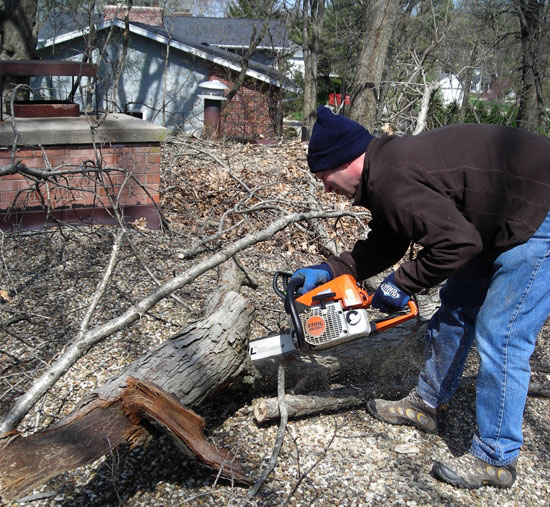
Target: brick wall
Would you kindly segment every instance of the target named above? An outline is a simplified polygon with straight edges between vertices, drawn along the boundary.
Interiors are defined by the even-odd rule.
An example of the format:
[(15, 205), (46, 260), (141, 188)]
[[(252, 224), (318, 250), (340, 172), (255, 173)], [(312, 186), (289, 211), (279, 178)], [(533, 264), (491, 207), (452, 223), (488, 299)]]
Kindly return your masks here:
[[(247, 79), (231, 102), (224, 109), (222, 114), (221, 131), (221, 137), (233, 137), (247, 139), (253, 139), (259, 136), (268, 137), (276, 136), (282, 129), (282, 115), (278, 115), (279, 90), (257, 80)], [(217, 67), (212, 67), (210, 79), (217, 79), (225, 84), (231, 89), (233, 85), (232, 79), (236, 79), (236, 76), (228, 76), (226, 72), (221, 70)]]
[[(129, 17), (129, 21), (142, 23), (155, 26), (163, 26), (163, 8), (159, 7), (149, 7), (133, 6), (130, 10)], [(105, 5), (103, 9), (104, 19), (109, 20), (115, 18), (124, 20), (127, 12), (127, 7), (121, 4), (117, 5)]]
[[(122, 207), (150, 207), (154, 203), (158, 203), (160, 196), (160, 162), (161, 156), (159, 143), (109, 144), (101, 148), (102, 168), (119, 168), (128, 170), (133, 177), (125, 181), (125, 173), (104, 171), (103, 176), (110, 185), (106, 188), (100, 184), (99, 177), (93, 174), (86, 176), (79, 174), (58, 178), (58, 186), (39, 181), (40, 193), (34, 190), (36, 183), (30, 178), (19, 175), (12, 175), (0, 177), (0, 212), (5, 212), (32, 211), (43, 210), (44, 208), (57, 209), (102, 208), (111, 206), (106, 193), (112, 191)], [(46, 147), (42, 150), (35, 147), (23, 147), (18, 149), (16, 158), (31, 168), (46, 168), (45, 157), (53, 170), (68, 166), (77, 167), (87, 161), (95, 161), (94, 151), (91, 145), (55, 145)], [(11, 162), (11, 149), (2, 146), (0, 150), (0, 167), (7, 165)]]
[[(163, 26), (164, 8), (157, 6), (132, 6), (129, 13), (129, 21), (141, 23), (154, 26)], [(127, 7), (121, 3), (117, 5), (105, 5), (103, 8), (103, 16), (105, 20), (116, 18), (124, 21), (127, 11)], [(192, 16), (191, 12), (187, 9), (184, 10), (170, 13), (170, 17), (188, 17)]]

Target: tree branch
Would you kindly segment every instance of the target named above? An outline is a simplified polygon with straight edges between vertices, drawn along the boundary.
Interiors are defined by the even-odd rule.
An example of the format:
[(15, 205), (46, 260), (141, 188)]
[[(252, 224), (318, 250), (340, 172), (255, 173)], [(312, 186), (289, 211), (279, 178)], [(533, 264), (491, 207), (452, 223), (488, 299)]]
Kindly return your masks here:
[(274, 234), (294, 223), (299, 221), (326, 218), (332, 218), (354, 214), (347, 211), (319, 211), (304, 213), (292, 213), (278, 219), (262, 230), (250, 233), (226, 247), (212, 256), (166, 282), (155, 291), (132, 306), (122, 314), (95, 328), (86, 332), (80, 340), (74, 342), (71, 346), (31, 387), (26, 393), (19, 398), (14, 406), (0, 422), (0, 434), (14, 429), (36, 403), (74, 363), (75, 359), (81, 357), (93, 346), (120, 330), (125, 328), (143, 316), (160, 301), (194, 280), (200, 275), (226, 261), (242, 250), (250, 247), (256, 243), (270, 239)]
[(282, 446), (288, 420), (288, 416), (285, 398), (285, 370), (284, 363), (281, 363), (278, 368), (278, 406), (280, 417), (280, 422), (272, 454), (268, 464), (257, 481), (247, 495), (250, 498), (254, 497), (274, 468), (276, 464), (280, 450)]

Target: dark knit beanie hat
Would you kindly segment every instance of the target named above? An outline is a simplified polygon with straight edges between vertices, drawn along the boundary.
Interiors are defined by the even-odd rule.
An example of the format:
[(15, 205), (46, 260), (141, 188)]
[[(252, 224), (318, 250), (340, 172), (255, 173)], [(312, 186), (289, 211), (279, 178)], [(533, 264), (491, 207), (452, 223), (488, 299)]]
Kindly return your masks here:
[(355, 159), (365, 152), (368, 144), (373, 137), (366, 129), (356, 122), (341, 115), (335, 115), (326, 107), (320, 105), (317, 109), (317, 120), (314, 125), (308, 151), (307, 159), (310, 171), (314, 173), (336, 168)]

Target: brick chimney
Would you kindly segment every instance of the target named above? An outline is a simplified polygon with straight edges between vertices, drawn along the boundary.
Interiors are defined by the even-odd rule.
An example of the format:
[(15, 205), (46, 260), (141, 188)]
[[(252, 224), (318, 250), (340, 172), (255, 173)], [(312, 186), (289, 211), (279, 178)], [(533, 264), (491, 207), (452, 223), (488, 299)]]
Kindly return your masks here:
[[(163, 7), (143, 6), (134, 6), (130, 9), (129, 18), (130, 22), (137, 22), (155, 26), (163, 26)], [(115, 18), (122, 20), (124, 20), (128, 8), (122, 4), (117, 5), (105, 5), (103, 9), (104, 17), (105, 21)]]

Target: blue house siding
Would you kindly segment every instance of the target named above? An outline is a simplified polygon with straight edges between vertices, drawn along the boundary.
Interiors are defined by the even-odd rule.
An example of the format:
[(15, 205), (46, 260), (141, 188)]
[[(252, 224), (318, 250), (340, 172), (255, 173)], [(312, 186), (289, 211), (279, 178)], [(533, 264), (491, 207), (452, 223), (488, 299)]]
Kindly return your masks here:
[[(124, 66), (116, 87), (112, 84), (118, 71), (118, 63), (123, 59), (123, 43), (124, 23), (114, 19), (101, 24), (96, 31), (97, 41), (95, 47), (104, 48), (108, 36), (108, 43), (102, 54), (96, 48), (92, 56), (92, 61), (98, 64), (97, 94), (100, 109), (115, 112), (126, 112), (157, 124), (189, 133), (202, 130), (204, 123), (204, 102), (198, 84), (212, 77), (212, 65), (217, 68), (215, 75), (219, 74), (237, 76), (242, 60), (235, 54), (206, 43), (194, 44), (181, 36), (171, 35), (162, 27), (131, 23)], [(41, 59), (73, 60), (80, 61), (85, 51), (84, 38), (88, 36), (87, 29), (64, 34), (54, 39), (43, 40), (37, 50)], [(247, 69), (247, 78), (258, 82), (257, 89), (284, 89), (295, 93), (300, 92), (296, 85), (274, 69), (251, 59)], [(71, 78), (50, 82), (42, 79), (38, 84), (52, 88), (58, 86), (66, 99), (71, 88)], [(76, 95), (74, 100), (82, 104), (85, 100)], [(165, 70), (166, 51), (169, 51), (168, 65)], [(262, 100), (271, 100), (272, 92), (268, 93)]]
[[(201, 129), (203, 124), (203, 108), (202, 99), (198, 98), (200, 91), (197, 84), (208, 79), (208, 62), (193, 57), (171, 47), (166, 76), (166, 90), (163, 102), (163, 77), (167, 45), (130, 34), (124, 68), (119, 83), (115, 104), (112, 103), (112, 84), (122, 53), (121, 32), (117, 30), (101, 59), (94, 55), (94, 61), (101, 61), (97, 86), (100, 109), (122, 112), (132, 112), (141, 111), (143, 118), (153, 123), (170, 127), (177, 126), (186, 132), (191, 132)], [(52, 99), (66, 99), (72, 87), (71, 77), (46, 77), (34, 79), (31, 86), (35, 89), (41, 89), (46, 97)], [(81, 60), (84, 47), (80, 40), (76, 39), (55, 46), (55, 58), (62, 60)], [(77, 94), (74, 100), (83, 106), (83, 99)], [(42, 58), (51, 58), (47, 51), (43, 51)], [(164, 102), (164, 115), (162, 108)]]
[[(163, 98), (163, 86), (166, 46), (154, 41), (149, 41), (131, 35), (124, 72), (119, 82), (117, 101), (120, 108), (126, 111), (141, 107), (145, 119), (157, 124), (163, 124), (168, 127), (178, 126), (187, 132), (202, 128), (203, 121), (203, 109), (202, 100), (197, 97), (200, 92), (198, 84), (208, 78), (208, 67), (207, 62), (198, 61), (180, 51), (170, 48), (168, 65), (167, 63), (165, 94)], [(114, 61), (118, 61), (121, 50), (120, 46), (115, 46), (119, 53), (112, 56)]]

